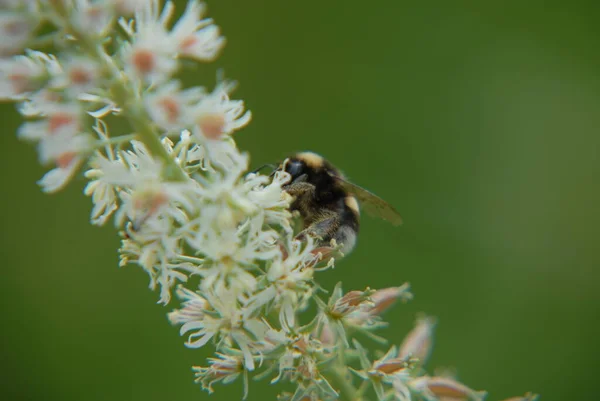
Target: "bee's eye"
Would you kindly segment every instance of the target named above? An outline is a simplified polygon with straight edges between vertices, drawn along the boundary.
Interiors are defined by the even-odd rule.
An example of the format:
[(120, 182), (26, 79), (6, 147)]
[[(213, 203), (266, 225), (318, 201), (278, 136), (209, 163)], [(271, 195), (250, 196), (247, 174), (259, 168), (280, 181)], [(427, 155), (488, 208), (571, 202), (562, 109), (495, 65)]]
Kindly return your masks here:
[(302, 174), (304, 167), (302, 162), (291, 160), (286, 165), (286, 172), (287, 172), (292, 176), (292, 180)]

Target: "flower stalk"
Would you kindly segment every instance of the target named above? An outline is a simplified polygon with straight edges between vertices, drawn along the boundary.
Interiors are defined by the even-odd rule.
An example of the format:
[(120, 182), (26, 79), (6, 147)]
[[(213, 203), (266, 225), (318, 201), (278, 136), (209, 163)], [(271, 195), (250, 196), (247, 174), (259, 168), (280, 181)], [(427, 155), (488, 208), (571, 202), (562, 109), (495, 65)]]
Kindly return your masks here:
[[(170, 304), (176, 296), (180, 304), (167, 315), (171, 324), (178, 326), (188, 348), (212, 347), (215, 354), (202, 365), (193, 367), (196, 383), (211, 394), (216, 384), (224, 385), (242, 379), (246, 398), (250, 379), (270, 379), (270, 384), (292, 383), (294, 392), (280, 392), (280, 401), (348, 400), (411, 401), (482, 400), (484, 395), (449, 377), (428, 376), (424, 367), (432, 346), (434, 320), (422, 317), (404, 341), (394, 340), (387, 350), (370, 350), (361, 342), (373, 342), (373, 349), (389, 343), (374, 332), (386, 326), (382, 316), (397, 300), (406, 301), (412, 297), (408, 284), (376, 290), (367, 289), (344, 292), (340, 283), (329, 294), (318, 285), (319, 274), (335, 265), (335, 258), (323, 258), (310, 235), (298, 238), (289, 209), (293, 198), (284, 189), (291, 177), (279, 169), (269, 177), (249, 172), (249, 155), (238, 150), (233, 135), (252, 119), (241, 100), (230, 99), (235, 84), (221, 80), (211, 91), (204, 87), (185, 88), (177, 78), (184, 59), (202, 64), (214, 60), (225, 43), (218, 27), (205, 15), (205, 6), (197, 0), (190, 0), (180, 18), (174, 22), (174, 4), (155, 0), (1, 0), (0, 29), (11, 36), (0, 45), (0, 100), (16, 102), (25, 120), (17, 135), (36, 145), (41, 163), (54, 167), (38, 182), (45, 192), (59, 191), (80, 171), (88, 181), (84, 193), (92, 199), (91, 223), (102, 226), (112, 218), (121, 235), (120, 266), (135, 265), (147, 272), (151, 289), (159, 290), (159, 303)], [(115, 136), (111, 135), (107, 117), (126, 120), (130, 130)], [(55, 55), (41, 51), (50, 43), (57, 51)], [(199, 286), (188, 283), (190, 276), (200, 276)]]

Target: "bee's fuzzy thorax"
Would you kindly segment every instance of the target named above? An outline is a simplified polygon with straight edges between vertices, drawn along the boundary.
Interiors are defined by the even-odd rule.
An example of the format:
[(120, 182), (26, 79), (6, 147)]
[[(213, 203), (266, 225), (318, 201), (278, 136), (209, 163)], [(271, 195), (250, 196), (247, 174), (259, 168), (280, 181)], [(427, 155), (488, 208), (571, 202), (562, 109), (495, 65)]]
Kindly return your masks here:
[(283, 189), (295, 198), (289, 209), (299, 211), (304, 221), (304, 232), (316, 237), (320, 246), (328, 246), (332, 239), (342, 246), (343, 253), (347, 253), (353, 248), (359, 228), (359, 209), (357, 200), (343, 188), (339, 180), (344, 178), (340, 171), (320, 155), (312, 152), (300, 152), (289, 157), (280, 167), (291, 175), (291, 182)]

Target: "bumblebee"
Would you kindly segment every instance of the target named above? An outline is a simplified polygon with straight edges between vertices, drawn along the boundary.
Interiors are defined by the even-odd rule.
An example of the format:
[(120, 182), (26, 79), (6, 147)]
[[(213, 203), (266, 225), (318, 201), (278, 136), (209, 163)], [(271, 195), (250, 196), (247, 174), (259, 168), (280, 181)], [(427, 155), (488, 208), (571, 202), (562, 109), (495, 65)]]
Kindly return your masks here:
[(304, 228), (298, 235), (299, 239), (309, 235), (315, 239), (320, 252), (326, 253), (330, 250), (334, 240), (343, 254), (350, 252), (355, 245), (359, 228), (360, 213), (359, 202), (370, 215), (382, 218), (396, 225), (402, 224), (402, 219), (394, 207), (374, 194), (346, 180), (342, 173), (328, 161), (318, 154), (310, 152), (302, 152), (293, 155), (280, 164), (276, 171), (284, 171), (290, 174), (291, 178), (290, 182), (283, 186), (283, 190), (294, 198), (290, 207), (291, 211), (298, 211), (303, 220)]

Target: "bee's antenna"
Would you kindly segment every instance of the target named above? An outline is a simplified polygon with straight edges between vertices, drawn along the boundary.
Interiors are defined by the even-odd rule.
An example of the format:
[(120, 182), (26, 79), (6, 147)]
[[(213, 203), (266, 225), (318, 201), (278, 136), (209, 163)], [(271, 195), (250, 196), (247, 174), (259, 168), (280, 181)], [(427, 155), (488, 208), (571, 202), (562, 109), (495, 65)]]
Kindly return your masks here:
[(255, 174), (259, 172), (266, 167), (269, 167), (273, 169), (274, 170), (276, 170), (277, 166), (276, 165), (271, 163), (267, 163), (252, 171), (250, 172), (253, 174)]

